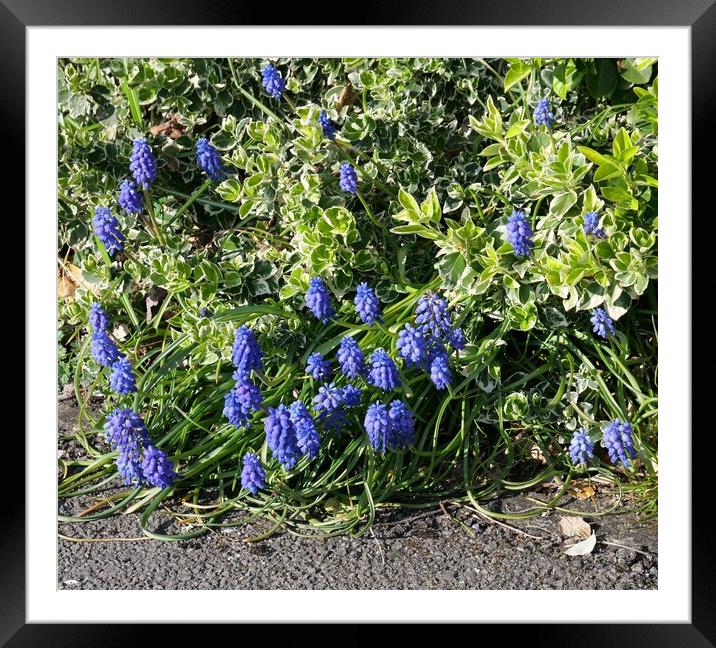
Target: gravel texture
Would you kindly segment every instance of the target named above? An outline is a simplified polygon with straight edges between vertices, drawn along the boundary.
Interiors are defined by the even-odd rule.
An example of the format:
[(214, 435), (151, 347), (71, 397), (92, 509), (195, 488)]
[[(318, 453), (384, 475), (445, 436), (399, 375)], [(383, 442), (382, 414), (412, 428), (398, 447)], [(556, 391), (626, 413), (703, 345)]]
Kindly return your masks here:
[[(506, 524), (494, 522), (466, 508), (451, 504), (428, 513), (400, 512), (381, 517), (371, 532), (361, 537), (306, 539), (281, 532), (257, 543), (245, 540), (266, 531), (270, 525), (263, 521), (210, 533), (197, 539), (175, 542), (160, 542), (143, 537), (136, 513), (80, 524), (59, 524), (57, 587), (64, 589), (657, 589), (657, 523), (632, 513), (594, 518), (587, 517), (595, 502), (571, 497), (561, 504), (580, 511), (596, 533), (597, 543), (591, 555), (569, 557), (562, 552), (573, 540), (566, 539), (559, 529), (560, 512), (551, 512), (540, 517)], [(77, 456), (78, 446), (67, 439), (76, 425), (77, 407), (70, 397), (59, 402), (60, 456)], [(524, 495), (491, 502), (494, 508), (513, 512), (529, 507)], [(77, 498), (60, 502), (60, 513), (73, 514), (92, 504), (93, 500)], [(152, 526), (165, 532), (176, 528), (174, 520), (159, 511), (152, 518)], [(599, 492), (597, 504), (603, 507), (613, 495)], [(537, 491), (531, 495), (544, 498), (546, 493)]]

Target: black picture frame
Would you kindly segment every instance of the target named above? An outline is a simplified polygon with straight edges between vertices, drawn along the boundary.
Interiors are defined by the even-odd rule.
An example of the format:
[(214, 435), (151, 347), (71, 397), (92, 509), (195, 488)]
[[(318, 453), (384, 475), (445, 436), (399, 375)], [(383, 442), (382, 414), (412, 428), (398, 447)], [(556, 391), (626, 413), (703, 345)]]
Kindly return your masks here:
[[(600, 0), (555, 0), (529, 3), (516, 0), (469, 2), (457, 0), (394, 2), (368, 0), (348, 6), (350, 24), (396, 25), (607, 26), (682, 26), (691, 28), (692, 98), (692, 212), (710, 218), (713, 209), (707, 200), (713, 181), (709, 182), (712, 161), (700, 165), (695, 155), (700, 151), (711, 151), (714, 138), (708, 122), (716, 113), (716, 7), (715, 0)], [(5, 127), (4, 150), (13, 160), (5, 169), (4, 187), (24, 187), (25, 48), (25, 28), (30, 26), (183, 25), (266, 25), (265, 19), (279, 14), (284, 22), (294, 18), (297, 25), (310, 18), (312, 25), (336, 24), (340, 7), (307, 11), (305, 2), (268, 13), (261, 2), (249, 7), (240, 2), (172, 0), (121, 0), (0, 0), (0, 83), (4, 96), (0, 109)], [(692, 624), (583, 624), (538, 626), (523, 624), (510, 627), (507, 645), (556, 646), (569, 644), (586, 648), (593, 646), (716, 646), (716, 571), (708, 516), (696, 514), (711, 512), (713, 487), (698, 488), (692, 480)], [(26, 624), (25, 606), (25, 501), (4, 497), (0, 541), (0, 644), (10, 647), (55, 645), (79, 647), (149, 645), (150, 627), (127, 624)], [(708, 427), (692, 435), (692, 474), (709, 476), (714, 432)], [(15, 483), (23, 483), (25, 444), (22, 435), (6, 427), (4, 451), (20, 471)], [(165, 625), (159, 631), (163, 644), (207, 638), (205, 628), (182, 625), (175, 630)], [(684, 416), (683, 438), (689, 438), (690, 415)], [(20, 209), (24, 209), (24, 193), (15, 189)], [(31, 232), (25, 232), (25, 245), (30, 245)], [(26, 390), (26, 407), (32, 394)], [(340, 642), (347, 643), (344, 632)]]

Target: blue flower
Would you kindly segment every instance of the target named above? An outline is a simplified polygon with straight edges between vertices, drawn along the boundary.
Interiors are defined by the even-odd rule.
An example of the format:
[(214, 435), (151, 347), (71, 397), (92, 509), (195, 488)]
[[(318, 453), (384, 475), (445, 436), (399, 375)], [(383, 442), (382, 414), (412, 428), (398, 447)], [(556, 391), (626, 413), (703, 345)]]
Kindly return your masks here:
[(339, 185), (342, 190), (350, 193), (355, 194), (357, 190), (357, 174), (355, 169), (350, 163), (342, 163), (339, 170)]
[(262, 396), (259, 388), (248, 377), (242, 377), (236, 384), (234, 388), (225, 395), (223, 413), (232, 425), (238, 428), (243, 426), (250, 427), (250, 423), (253, 413), (261, 408), (262, 400)]
[(452, 325), (450, 316), (445, 299), (434, 293), (429, 292), (419, 298), (416, 310), (416, 315), (415, 322), (427, 340), (428, 337), (432, 336), (440, 338), (451, 329)]
[(606, 238), (606, 234), (605, 230), (599, 227), (599, 217), (598, 212), (592, 211), (585, 214), (583, 229), (586, 234), (591, 234), (597, 238)]
[(444, 390), (451, 382), (451, 372), (449, 367), (448, 356), (445, 352), (440, 351), (435, 353), (430, 364), (430, 378), (438, 390)]
[(601, 308), (597, 308), (592, 311), (592, 316), (590, 319), (593, 325), (593, 332), (605, 339), (609, 336), (614, 336), (616, 331), (614, 323), (605, 310)]
[(364, 374), (365, 370), (365, 361), (363, 353), (354, 338), (346, 335), (342, 339), (337, 353), (337, 357), (343, 374), (348, 378), (353, 379)]
[(572, 437), (569, 448), (570, 459), (574, 465), (586, 465), (589, 459), (593, 458), (593, 452), (594, 442), (585, 429), (580, 429), (575, 431)]
[(394, 431), (395, 449), (406, 448), (413, 444), (414, 440), (414, 422), (412, 412), (404, 401), (397, 399), (390, 403), (389, 415)]
[(373, 385), (385, 391), (391, 391), (398, 387), (400, 382), (398, 370), (394, 362), (383, 348), (377, 348), (371, 355), (369, 359), (368, 383)]
[(100, 364), (106, 367), (111, 367), (121, 356), (120, 352), (116, 345), (105, 330), (97, 330), (92, 334), (91, 345), (91, 352), (94, 359)]
[(130, 169), (137, 184), (148, 190), (156, 178), (157, 173), (156, 160), (149, 144), (145, 138), (140, 138), (133, 141), (133, 150), (130, 159)]
[(243, 458), (243, 466), (241, 474), (241, 486), (255, 495), (261, 489), (265, 488), (265, 472), (257, 455), (251, 452), (247, 452)]
[(218, 152), (209, 142), (207, 138), (201, 138), (197, 141), (196, 148), (196, 158), (198, 166), (204, 171), (211, 180), (216, 181), (222, 180), (226, 174), (226, 170), (221, 162), (221, 158)]
[(399, 332), (396, 346), (400, 356), (404, 358), (408, 367), (419, 366), (424, 363), (427, 357), (428, 349), (425, 337), (420, 329), (416, 329), (407, 322)]
[(601, 443), (603, 447), (607, 449), (611, 463), (616, 464), (618, 460), (626, 467), (630, 467), (632, 459), (637, 455), (633, 443), (631, 426), (627, 421), (623, 422), (619, 419), (616, 419), (605, 426)]
[(204, 307), (202, 307), (199, 311), (199, 316), (202, 317), (206, 318), (210, 318), (214, 315), (213, 314), (208, 308)]
[(119, 205), (128, 215), (142, 213), (144, 206), (144, 198), (143, 194), (139, 192), (135, 183), (127, 179), (126, 179), (121, 183), (118, 201)]
[(325, 284), (320, 277), (315, 277), (311, 279), (305, 298), (305, 305), (309, 308), (316, 318), (325, 324), (334, 315), (334, 311), (331, 305), (329, 293)]
[(144, 482), (144, 478), (141, 463), (141, 448), (151, 443), (144, 423), (140, 415), (130, 409), (116, 408), (108, 417), (103, 428), (105, 435), (112, 449), (118, 451), (118, 456), (116, 460), (116, 464), (121, 477), (127, 486), (135, 482), (140, 484)]
[(346, 424), (345, 399), (343, 390), (335, 385), (335, 382), (329, 384), (320, 386), (318, 392), (313, 398), (314, 409), (318, 416), (318, 421), (323, 425), (325, 429), (333, 431), (338, 431)]
[(387, 450), (396, 447), (396, 431), (394, 423), (389, 414), (388, 406), (382, 403), (372, 403), (367, 410), (364, 421), (364, 425), (371, 445), (376, 452), (384, 454)]
[(106, 330), (109, 324), (109, 319), (106, 313), (100, 304), (95, 302), (90, 305), (88, 318), (90, 326), (96, 331), (101, 331)]
[(285, 82), (276, 67), (269, 63), (262, 70), (262, 84), (267, 93), (272, 97), (276, 99), (280, 98), (285, 89)]
[(446, 335), (447, 340), (451, 347), (457, 351), (465, 349), (466, 345), (466, 339), (463, 331), (460, 327), (456, 327), (449, 330)]
[(144, 457), (141, 466), (144, 478), (149, 485), (163, 489), (168, 487), (172, 484), (176, 477), (172, 463), (163, 451), (151, 444), (145, 448)]
[(555, 122), (554, 114), (552, 113), (549, 101), (545, 98), (539, 100), (533, 114), (536, 125), (544, 125), (550, 128)]
[(315, 422), (309, 411), (301, 401), (297, 400), (289, 406), (290, 415), (296, 431), (297, 443), (301, 453), (311, 459), (317, 456), (320, 446), (320, 436), (316, 428)]
[(92, 221), (94, 233), (103, 245), (111, 258), (116, 251), (122, 252), (123, 248), (124, 234), (119, 230), (120, 226), (119, 222), (110, 212), (108, 208), (101, 206), (97, 206), (95, 210), (95, 214)]
[(533, 233), (528, 219), (524, 211), (516, 209), (508, 219), (506, 228), (508, 241), (513, 247), (515, 256), (530, 256), (534, 244), (532, 240)]
[(330, 375), (331, 371), (330, 362), (324, 358), (322, 354), (318, 352), (313, 352), (308, 358), (306, 366), (306, 372), (315, 380), (323, 381)]
[(110, 376), (110, 386), (112, 390), (121, 395), (132, 393), (137, 391), (136, 382), (129, 360), (125, 357), (117, 360), (112, 366), (112, 370)]
[(357, 291), (354, 302), (357, 312), (362, 322), (372, 326), (377, 321), (381, 321), (380, 316), (380, 306), (379, 301), (373, 290), (364, 282), (360, 282), (357, 287)]
[(342, 394), (344, 405), (348, 408), (358, 407), (360, 405), (362, 396), (362, 389), (350, 384), (342, 388)]
[(323, 135), (332, 141), (335, 137), (335, 134), (337, 129), (336, 124), (329, 118), (327, 113), (325, 110), (321, 110), (318, 121), (322, 128)]
[(239, 380), (243, 377), (248, 377), (252, 370), (259, 371), (262, 369), (262, 360), (263, 354), (253, 331), (244, 324), (236, 330), (232, 351), (232, 362), (236, 368), (235, 379)]
[(281, 403), (277, 408), (270, 407), (264, 422), (267, 444), (273, 455), (284, 468), (285, 470), (289, 470), (295, 466), (301, 455), (301, 451), (298, 444), (296, 429), (292, 421), (289, 409)]

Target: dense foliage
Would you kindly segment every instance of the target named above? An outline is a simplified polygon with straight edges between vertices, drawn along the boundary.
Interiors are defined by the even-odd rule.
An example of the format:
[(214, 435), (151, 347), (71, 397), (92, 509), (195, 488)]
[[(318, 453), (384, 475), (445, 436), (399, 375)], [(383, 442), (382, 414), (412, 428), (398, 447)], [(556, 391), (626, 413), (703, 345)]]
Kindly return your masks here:
[[(197, 534), (222, 524), (221, 515), (238, 507), (275, 520), (294, 532), (362, 532), (385, 505), (426, 506), (445, 499), (468, 500), (484, 514), (499, 515), (485, 506), (496, 494), (554, 480), (559, 490), (520, 515), (533, 515), (556, 504), (574, 478), (598, 474), (642, 495), (645, 508), (655, 508), (657, 465), (657, 72), (655, 59), (276, 59), (81, 59), (59, 61), (58, 322), (60, 382), (72, 373), (81, 408), (79, 436), (87, 458), (62, 461), (61, 498), (128, 483), (88, 520), (131, 507), (143, 508), (146, 533), (172, 539), (150, 530), (149, 515), (163, 502)], [(86, 406), (97, 395), (105, 396), (104, 414), (96, 420)], [(124, 420), (140, 432), (128, 440), (117, 431)]]

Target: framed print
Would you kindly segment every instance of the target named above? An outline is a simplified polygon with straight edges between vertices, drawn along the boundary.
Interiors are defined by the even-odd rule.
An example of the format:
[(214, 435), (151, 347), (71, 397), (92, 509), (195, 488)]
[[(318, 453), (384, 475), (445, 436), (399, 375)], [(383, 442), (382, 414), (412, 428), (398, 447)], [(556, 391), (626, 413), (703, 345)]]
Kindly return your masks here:
[(691, 432), (691, 239), (693, 199), (704, 195), (710, 166), (692, 162), (694, 152), (707, 146), (713, 109), (714, 3), (551, 3), (538, 9), (517, 3), (360, 8), (382, 26), (333, 25), (265, 27), (264, 10), (183, 3), (25, 3), (1, 0), (6, 150), (25, 151), (7, 170), (26, 186), (26, 439), (6, 434), (10, 457), (25, 456), (25, 506), (17, 477), (9, 478), (0, 603), (0, 639), (5, 646), (134, 642), (146, 623), (182, 623), (176, 638), (199, 638), (197, 623), (511, 623), (524, 641), (715, 646), (713, 568), (707, 524), (709, 484), (697, 486), (709, 456), (708, 435)]

